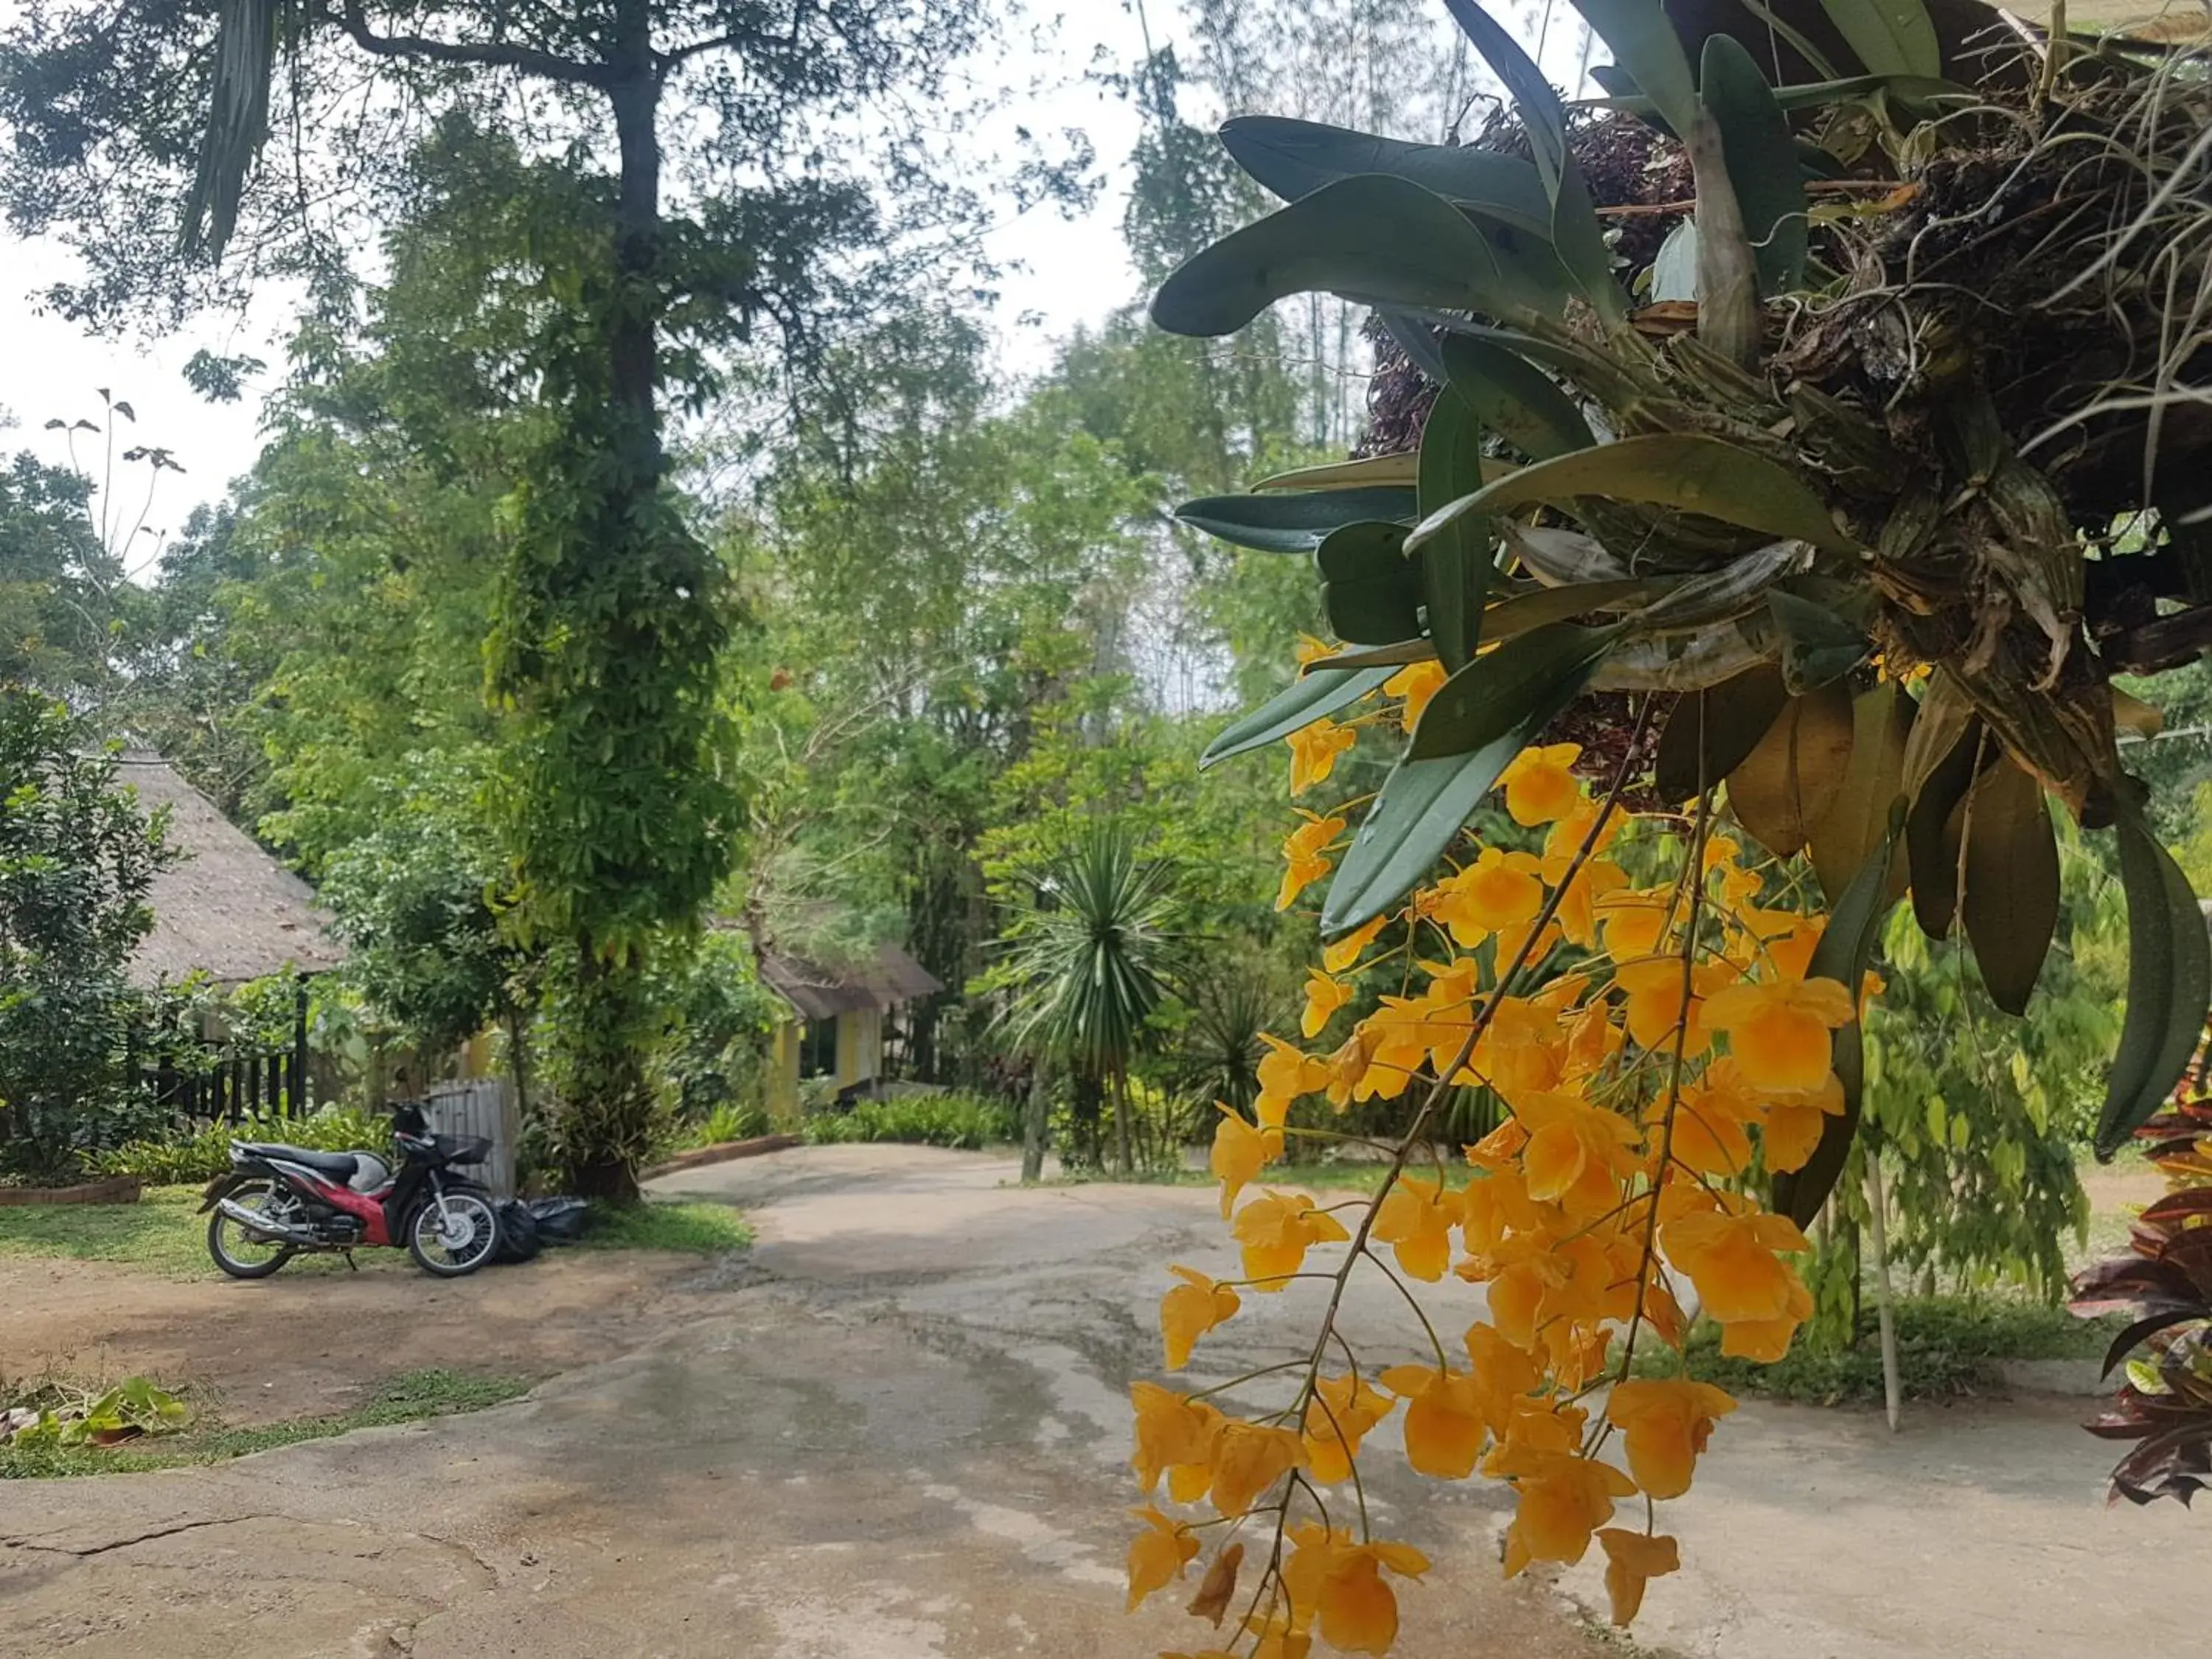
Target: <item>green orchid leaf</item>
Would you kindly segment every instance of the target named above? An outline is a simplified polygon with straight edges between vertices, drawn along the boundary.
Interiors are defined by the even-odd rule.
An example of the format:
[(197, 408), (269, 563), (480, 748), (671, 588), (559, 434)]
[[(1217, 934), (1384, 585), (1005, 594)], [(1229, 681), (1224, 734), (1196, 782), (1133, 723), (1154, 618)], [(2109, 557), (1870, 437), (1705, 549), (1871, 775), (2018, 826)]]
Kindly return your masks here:
[(1162, 284), (1151, 306), (1153, 321), (1170, 333), (1210, 338), (1235, 332), (1279, 299), (1318, 289), (1363, 302), (1474, 310), (1509, 320), (1518, 316), (1493, 253), (1477, 226), (1443, 198), (1405, 179), (1374, 173), (1338, 180), (1224, 237), (1193, 256)]
[(2185, 874), (2144, 823), (2138, 805), (2126, 801), (2115, 824), (2129, 923), (2130, 961), (2126, 1015), (2094, 1138), (2098, 1159), (2107, 1162), (2138, 1127), (2158, 1111), (2185, 1073), (2202, 1035), (2209, 1002), (2212, 1004), (2212, 936)]
[(1202, 769), (1233, 757), (1267, 746), (1359, 700), (1381, 686), (1397, 670), (1385, 665), (1352, 672), (1322, 670), (1309, 672), (1266, 702), (1231, 724), (1208, 744), (1199, 760)]
[[(1786, 114), (1873, 99), (1877, 94), (1887, 94), (1923, 103), (1968, 100), (1978, 96), (1969, 89), (1947, 81), (1916, 76), (1864, 75), (1773, 88), (1773, 98)], [(1629, 81), (1618, 87), (1603, 78), (1595, 68), (1591, 76), (1612, 94), (1602, 99), (1576, 100), (1575, 107), (1611, 109), (1631, 114), (1657, 125), (1663, 125), (1655, 104)]]
[(1253, 491), (1413, 486), (1417, 481), (1414, 453), (1407, 452), (1302, 468), (1264, 477), (1249, 486)]
[[(1494, 696), (1462, 694), (1464, 730), (1480, 731), (1509, 708), (1520, 710), (1520, 720), (1473, 751), (1419, 758), (1410, 750), (1390, 773), (1332, 883), (1321, 920), (1323, 932), (1334, 934), (1360, 925), (1398, 902), (1428, 873), (1508, 764), (1585, 685), (1596, 661), (1580, 645), (1565, 649), (1533, 634), (1502, 647), (1461, 672), (1492, 680)], [(1561, 672), (1561, 659), (1587, 664), (1581, 676)], [(1568, 629), (1580, 636), (1607, 636), (1613, 629)], [(1533, 672), (1548, 665), (1552, 672), (1515, 673), (1513, 661)], [(1493, 668), (1509, 653), (1517, 653), (1514, 660)], [(1426, 726), (1434, 706), (1422, 715)]]
[(1870, 642), (1860, 630), (1822, 605), (1780, 587), (1767, 594), (1767, 604), (1783, 642), (1782, 666), (1784, 678), (1793, 694), (1802, 694), (1838, 679), (1864, 660), (1870, 650)]
[(1787, 118), (1752, 54), (1729, 35), (1714, 34), (1705, 42), (1701, 67), (1701, 96), (1720, 130), (1726, 172), (1735, 189), (1758, 272), (1760, 293), (1770, 299), (1802, 285), (1808, 252), (1808, 204)]
[(1942, 52), (1932, 18), (1922, 0), (1820, 0), (1821, 7), (1866, 70), (1877, 76), (1936, 78), (1942, 75)]
[(1605, 656), (1626, 631), (1620, 624), (1594, 628), (1561, 622), (1532, 629), (1455, 672), (1428, 703), (1405, 751), (1413, 762), (1476, 752), (1511, 732), (1539, 729), (1586, 688)]
[(1268, 495), (1234, 495), (1203, 498), (1183, 504), (1175, 511), (1177, 520), (1233, 544), (1267, 552), (1310, 553), (1317, 550), (1328, 533), (1352, 523), (1414, 518), (1418, 507), (1415, 491), (1408, 488), (1370, 487), (1348, 489), (1323, 489)]
[(1855, 545), (1836, 524), (1825, 503), (1796, 475), (1747, 450), (1718, 438), (1696, 434), (1663, 434), (1627, 439), (1536, 462), (1422, 520), (1407, 542), (1415, 548), (1446, 527), (1451, 516), (1463, 512), (1487, 517), (1538, 502), (1567, 507), (1580, 496), (1623, 502), (1668, 506), (1828, 550), (1852, 551)]
[(1441, 349), (1451, 390), (1474, 410), (1484, 425), (1531, 459), (1540, 460), (1589, 447), (1595, 441), (1579, 405), (1556, 381), (1520, 355), (1490, 341), (1462, 335), (1448, 336)]
[(1521, 158), (1468, 146), (1412, 143), (1314, 122), (1273, 117), (1248, 116), (1231, 118), (1218, 131), (1222, 144), (1249, 175), (1285, 200), (1296, 200), (1339, 180), (1359, 175), (1386, 174), (1408, 180), (1455, 204), (1474, 208), (1524, 231), (1549, 239), (1552, 204), (1534, 165)]
[(2041, 784), (2007, 756), (1974, 781), (1965, 805), (1965, 887), (1959, 901), (1961, 918), (1985, 988), (2000, 1009), (2016, 1016), (2023, 1013), (2044, 966), (2056, 929), (2060, 904), (2060, 866), (2055, 836)]
[[(1455, 672), (1472, 658), (1480, 632), (1483, 610), (1496, 569), (1489, 522), (1466, 516), (1420, 550), (1423, 596), (1429, 634), (1446, 669)], [(1434, 511), (1481, 486), (1481, 423), (1466, 402), (1447, 389), (1435, 402), (1425, 424), (1419, 452), (1418, 498), (1424, 512)]]
[(1614, 64), (1633, 78), (1643, 94), (1652, 100), (1662, 119), (1677, 133), (1687, 133), (1696, 118), (1700, 97), (1679, 35), (1658, 0), (1573, 0), (1577, 9), (1610, 49)]
[[(1870, 848), (1859, 871), (1845, 886), (1808, 965), (1806, 976), (1832, 979), (1848, 988), (1858, 1006), (1859, 990), (1883, 924), (1897, 900), (1888, 880), (1902, 828), (1904, 805), (1901, 797), (1891, 803), (1886, 832)], [(1842, 1174), (1863, 1113), (1864, 1073), (1863, 1024), (1856, 1017), (1832, 1034), (1832, 1062), (1844, 1093), (1844, 1112), (1825, 1119), (1821, 1138), (1807, 1163), (1797, 1171), (1778, 1174), (1774, 1181), (1773, 1208), (1804, 1229), (1814, 1221)]]
[(1559, 319), (1569, 302), (1580, 290), (1580, 285), (1562, 263), (1547, 234), (1530, 232), (1472, 207), (1462, 209), (1483, 234), (1498, 264), (1501, 296), (1522, 314)]
[(1529, 141), (1534, 164), (1550, 204), (1550, 236), (1560, 264), (1572, 276), (1589, 303), (1610, 324), (1626, 318), (1626, 301), (1612, 273), (1612, 256), (1585, 181), (1567, 143), (1565, 109), (1555, 89), (1510, 33), (1484, 11), (1478, 0), (1445, 0), (1447, 9), (1510, 93)]
[(1331, 532), (1316, 551), (1316, 562), (1322, 580), (1322, 598), (1328, 624), (1337, 637), (1352, 644), (1388, 646), (1420, 635), (1425, 561), (1406, 556), (1406, 528), (1395, 523), (1356, 522)]
[(1591, 65), (1589, 76), (1608, 94), (1605, 99), (1573, 100), (1570, 107), (1607, 107), (1631, 112), (1667, 137), (1679, 139), (1679, 136), (1657, 110), (1651, 100), (1644, 96), (1633, 76), (1614, 64)]
[(1624, 578), (1551, 587), (1539, 587), (1499, 599), (1485, 609), (1480, 637), (1493, 643), (1510, 640), (1540, 628), (1601, 612), (1618, 612), (1646, 603), (1665, 593), (1672, 583), (1666, 578)]

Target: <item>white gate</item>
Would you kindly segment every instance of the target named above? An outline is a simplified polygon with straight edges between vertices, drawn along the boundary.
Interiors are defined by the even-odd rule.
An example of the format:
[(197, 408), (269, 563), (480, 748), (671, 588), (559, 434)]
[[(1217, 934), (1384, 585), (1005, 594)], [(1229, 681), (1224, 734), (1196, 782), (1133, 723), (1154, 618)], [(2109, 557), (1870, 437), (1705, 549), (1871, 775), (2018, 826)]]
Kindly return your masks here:
[(507, 1079), (489, 1078), (434, 1085), (428, 1090), (425, 1112), (433, 1133), (457, 1136), (481, 1136), (491, 1140), (492, 1152), (483, 1164), (468, 1171), (484, 1182), (496, 1197), (504, 1200), (515, 1196), (516, 1148), (520, 1127), (518, 1109)]

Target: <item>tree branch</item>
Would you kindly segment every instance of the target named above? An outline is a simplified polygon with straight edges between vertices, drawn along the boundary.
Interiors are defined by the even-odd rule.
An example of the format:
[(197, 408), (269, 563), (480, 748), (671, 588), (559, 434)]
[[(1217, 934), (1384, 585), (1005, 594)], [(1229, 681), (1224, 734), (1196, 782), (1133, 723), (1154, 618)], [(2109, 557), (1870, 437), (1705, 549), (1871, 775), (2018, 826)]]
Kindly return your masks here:
[(343, 0), (343, 10), (334, 20), (361, 49), (374, 56), (389, 58), (413, 58), (436, 63), (513, 69), (542, 79), (604, 88), (611, 84), (615, 76), (606, 64), (582, 63), (534, 48), (505, 43), (475, 45), (449, 42), (418, 35), (379, 35), (369, 27), (363, 0)]
[(688, 59), (713, 51), (733, 46), (750, 36), (750, 31), (734, 31), (717, 36), (699, 40), (665, 52), (656, 51), (653, 55), (657, 70), (663, 76)]
[(2141, 675), (2155, 674), (2188, 663), (2212, 647), (2212, 605), (2203, 605), (2176, 612), (2113, 635), (2104, 646), (2103, 653), (2107, 668), (2112, 672)]

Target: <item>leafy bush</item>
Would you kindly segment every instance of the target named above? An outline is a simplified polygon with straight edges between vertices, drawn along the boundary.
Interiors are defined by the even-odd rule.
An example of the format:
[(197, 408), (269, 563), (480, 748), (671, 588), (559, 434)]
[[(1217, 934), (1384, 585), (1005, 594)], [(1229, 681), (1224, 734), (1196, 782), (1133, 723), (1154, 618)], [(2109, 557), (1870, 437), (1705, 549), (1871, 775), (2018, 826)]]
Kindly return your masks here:
[[(2114, 1323), (2085, 1322), (2056, 1307), (2024, 1298), (1904, 1297), (1894, 1309), (1900, 1378), (1905, 1398), (1942, 1400), (2001, 1389), (1998, 1361), (2094, 1358), (2111, 1338)], [(1870, 1331), (1841, 1348), (1826, 1349), (1800, 1340), (1779, 1362), (1768, 1365), (1720, 1354), (1720, 1330), (1702, 1320), (1692, 1333), (1683, 1355), (1656, 1346), (1638, 1352), (1637, 1370), (1650, 1376), (1686, 1374), (1738, 1394), (1754, 1394), (1807, 1403), (1878, 1402), (1883, 1398), (1883, 1373), (1878, 1343)]]
[(146, 1435), (177, 1432), (191, 1422), (191, 1408), (143, 1376), (136, 1376), (96, 1394), (53, 1385), (19, 1408), (37, 1413), (29, 1423), (15, 1430), (5, 1443), (23, 1451), (50, 1451), (90, 1445), (107, 1445)]
[(706, 1146), (756, 1138), (769, 1133), (769, 1120), (765, 1109), (758, 1104), (724, 1102), (688, 1131), (685, 1140), (686, 1146)]
[(62, 705), (20, 687), (0, 688), (0, 1168), (40, 1181), (66, 1179), (84, 1166), (89, 1156), (128, 1134), (132, 1103), (124, 1071), (129, 1030), (139, 1006), (125, 972), (130, 956), (153, 921), (145, 899), (156, 872), (175, 855), (164, 847), (165, 813), (146, 817), (118, 781), (112, 752), (83, 753), (89, 737)]
[(255, 1115), (235, 1123), (217, 1123), (158, 1137), (135, 1139), (91, 1158), (90, 1165), (99, 1175), (134, 1176), (154, 1184), (179, 1184), (207, 1181), (228, 1168), (228, 1144), (234, 1139), (278, 1141), (319, 1152), (381, 1151), (390, 1141), (390, 1122), (384, 1115), (332, 1105), (300, 1117)]
[(973, 1150), (1012, 1139), (1016, 1132), (1012, 1108), (1005, 1103), (981, 1097), (951, 1094), (928, 1094), (858, 1103), (847, 1111), (824, 1111), (806, 1117), (802, 1129), (808, 1144), (903, 1142)]

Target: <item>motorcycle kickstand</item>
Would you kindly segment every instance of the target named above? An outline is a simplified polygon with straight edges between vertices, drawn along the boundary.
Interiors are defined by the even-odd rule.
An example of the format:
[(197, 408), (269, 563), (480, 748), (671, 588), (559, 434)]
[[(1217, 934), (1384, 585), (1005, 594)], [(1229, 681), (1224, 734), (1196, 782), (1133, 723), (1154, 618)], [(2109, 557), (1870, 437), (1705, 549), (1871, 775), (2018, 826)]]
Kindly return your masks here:
[(355, 1272), (358, 1272), (358, 1267), (354, 1258), (353, 1253), (349, 1249), (342, 1252), (349, 1269)]

